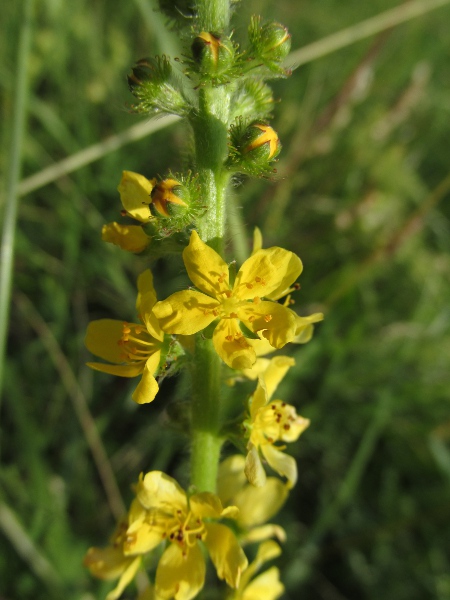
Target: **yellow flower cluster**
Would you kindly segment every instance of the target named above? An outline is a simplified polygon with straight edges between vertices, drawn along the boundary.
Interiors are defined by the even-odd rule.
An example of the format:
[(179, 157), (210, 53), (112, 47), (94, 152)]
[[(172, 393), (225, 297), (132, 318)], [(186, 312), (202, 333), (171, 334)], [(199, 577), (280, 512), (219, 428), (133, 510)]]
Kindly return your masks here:
[(138, 277), (138, 293), (136, 308), (140, 320), (139, 324), (126, 322), (110, 319), (102, 319), (91, 322), (88, 327), (85, 342), (86, 346), (91, 353), (113, 364), (90, 362), (86, 364), (96, 370), (124, 377), (135, 377), (142, 374), (141, 380), (133, 395), (133, 400), (139, 404), (151, 402), (157, 394), (159, 388), (154, 376), (159, 367), (164, 340), (164, 334), (158, 322), (153, 313), (153, 308), (156, 302), (156, 295), (153, 285), (153, 277), (150, 270), (147, 270)]
[(116, 600), (138, 572), (142, 557), (165, 542), (166, 546), (159, 561), (156, 571), (154, 594), (161, 599), (189, 600), (195, 597), (204, 585), (206, 569), (202, 546), (206, 549), (216, 569), (219, 578), (224, 579), (231, 588), (239, 589), (241, 575), (248, 565), (247, 559), (230, 527), (219, 522), (222, 518), (235, 519), (239, 510), (232, 505), (224, 509), (218, 495), (206, 492), (188, 496), (175, 480), (159, 471), (153, 471), (141, 476), (136, 487), (136, 497), (131, 506), (128, 516), (119, 526), (112, 540), (112, 545), (103, 549), (91, 547), (85, 558), (85, 564), (95, 576), (105, 579), (120, 579), (116, 587), (108, 596), (106, 600)]
[[(244, 335), (240, 325), (269, 343), (273, 349), (281, 348), (296, 337), (311, 320), (297, 315), (294, 311), (276, 301), (292, 292), (291, 286), (302, 272), (302, 264), (299, 258), (293, 253), (277, 247), (259, 250), (244, 262), (231, 285), (229, 268), (225, 261), (211, 248), (205, 244), (194, 229), (191, 235), (190, 242), (183, 252), (183, 258), (188, 275), (199, 291), (191, 289), (175, 293), (165, 300), (157, 303), (153, 310), (163, 330), (170, 334), (192, 335), (215, 323), (213, 342), (215, 349), (224, 362), (233, 369), (250, 369), (256, 361), (256, 352), (251, 340)], [(321, 316), (314, 319), (320, 320)]]
[[(219, 577), (232, 588), (229, 600), (276, 600), (284, 591), (276, 566), (259, 573), (263, 565), (282, 552), (277, 542), (284, 542), (286, 532), (279, 526), (268, 522), (284, 503), (298, 476), (295, 459), (285, 453), (285, 444), (296, 441), (309, 424), (309, 420), (297, 415), (295, 407), (273, 397), (278, 386), (295, 361), (288, 356), (262, 357), (290, 343), (305, 343), (311, 339), (314, 324), (324, 318), (320, 312), (302, 318), (291, 309), (291, 293), (298, 288), (296, 281), (302, 271), (302, 262), (296, 254), (279, 247), (263, 248), (260, 230), (255, 230), (253, 251), (235, 275), (220, 255), (202, 241), (194, 228), (182, 256), (187, 273), (195, 288), (179, 291), (158, 303), (150, 269), (141, 274), (137, 281), (136, 322), (102, 319), (91, 322), (86, 335), (86, 348), (105, 362), (88, 362), (89, 367), (103, 372), (124, 377), (142, 377), (131, 397), (139, 404), (151, 402), (159, 390), (158, 380), (165, 370), (185, 353), (195, 355), (195, 334), (206, 330), (220, 359), (236, 373), (229, 381), (247, 378), (256, 382), (256, 388), (250, 397), (244, 427), (248, 455), (233, 455), (220, 464), (216, 495), (208, 492), (187, 494), (174, 479), (157, 470), (141, 475), (135, 489), (136, 496), (127, 515), (119, 524), (108, 548), (90, 548), (84, 562), (94, 576), (119, 581), (106, 600), (117, 600), (136, 575), (146, 555), (159, 556), (154, 583), (140, 593), (138, 600), (191, 600), (203, 589), (206, 574), (205, 555), (209, 555)], [(143, 227), (153, 220), (149, 207), (150, 202), (165, 217), (175, 210), (167, 202), (181, 206), (185, 203), (173, 193), (179, 182), (171, 179), (159, 183), (125, 170), (119, 188), (124, 215), (134, 218), (143, 225), (105, 224), (102, 234), (103, 239), (129, 251), (142, 252), (151, 241)], [(240, 545), (259, 543), (255, 559), (249, 564)], [(282, 478), (266, 475), (265, 463)]]

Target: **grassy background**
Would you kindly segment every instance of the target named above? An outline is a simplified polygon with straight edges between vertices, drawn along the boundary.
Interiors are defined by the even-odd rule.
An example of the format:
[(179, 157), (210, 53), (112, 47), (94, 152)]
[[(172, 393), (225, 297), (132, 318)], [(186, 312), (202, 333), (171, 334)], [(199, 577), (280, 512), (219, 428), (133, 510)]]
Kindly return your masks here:
[[(450, 422), (448, 406), (450, 367), (449, 149), (450, 63), (448, 56), (448, 5), (378, 36), (353, 44), (300, 67), (289, 80), (276, 82), (275, 124), (284, 145), (275, 182), (247, 181), (235, 191), (250, 236), (254, 224), (262, 227), (266, 245), (279, 244), (300, 254), (305, 266), (297, 299), (299, 313), (322, 309), (327, 315), (309, 345), (291, 351), (298, 361), (294, 372), (283, 384), (280, 396), (294, 404), (313, 424), (292, 450), (299, 460), (299, 481), (279, 522), (289, 527), (289, 538), (278, 564), (283, 567), (287, 598), (394, 600), (450, 599), (448, 526), (450, 515)], [(188, 150), (185, 129), (179, 122), (110, 154), (22, 197), (17, 227), (13, 293), (1, 419), (0, 522), (0, 600), (94, 600), (111, 586), (92, 580), (80, 564), (88, 545), (104, 545), (114, 523), (110, 508), (121, 509), (102, 451), (103, 443), (126, 503), (131, 499), (130, 486), (141, 469), (161, 468), (185, 481), (187, 442), (176, 432), (162, 431), (167, 404), (178, 396), (172, 379), (152, 405), (139, 408), (129, 398), (135, 383), (89, 371), (85, 366), (84, 332), (90, 319), (102, 317), (134, 319), (135, 279), (147, 264), (100, 241), (100, 225), (118, 218), (120, 204), (116, 189), (123, 168), (152, 175), (181, 167)], [(32, 32), (27, 128), (21, 157), (24, 178), (138, 122), (125, 108), (132, 102), (125, 76), (136, 58), (161, 52), (181, 52), (179, 38), (162, 30), (162, 18), (147, 1), (42, 0), (36, 3)], [(392, 7), (390, 0), (246, 1), (235, 18), (236, 38), (242, 38), (250, 15), (259, 12), (289, 25), (295, 49)], [(22, 21), (23, 2), (7, 2), (2, 9), (1, 38), (2, 133), (0, 163), (4, 179), (10, 171), (18, 40)], [(185, 284), (179, 261), (155, 264), (159, 297)], [(102, 481), (109, 483), (112, 500), (108, 505)], [(101, 440), (95, 438), (94, 418)]]

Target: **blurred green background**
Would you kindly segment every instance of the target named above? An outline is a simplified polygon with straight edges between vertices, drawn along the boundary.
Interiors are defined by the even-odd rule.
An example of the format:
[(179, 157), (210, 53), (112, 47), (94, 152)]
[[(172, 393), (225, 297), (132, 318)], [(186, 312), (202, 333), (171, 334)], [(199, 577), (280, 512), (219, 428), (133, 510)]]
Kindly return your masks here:
[[(449, 162), (450, 110), (449, 5), (306, 63), (287, 80), (275, 81), (275, 126), (284, 145), (275, 181), (243, 181), (233, 192), (247, 228), (248, 244), (255, 224), (263, 230), (265, 246), (281, 245), (300, 254), (305, 266), (296, 308), (302, 315), (321, 309), (327, 316), (307, 346), (289, 348), (298, 365), (282, 385), (279, 396), (297, 406), (299, 413), (311, 419), (311, 427), (290, 450), (299, 460), (299, 481), (278, 521), (290, 530), (279, 565), (283, 569), (287, 599), (330, 600), (404, 600), (450, 599), (450, 415), (450, 307)], [(161, 427), (167, 420), (166, 408), (177, 396), (175, 380), (166, 381), (154, 404), (138, 408), (129, 398), (135, 382), (90, 371), (84, 364), (89, 357), (82, 343), (88, 321), (97, 317), (134, 320), (135, 281), (147, 262), (100, 241), (101, 224), (119, 219), (120, 203), (116, 189), (124, 168), (152, 176), (184, 167), (190, 144), (183, 123), (161, 124), (160, 131), (110, 152), (103, 148), (100, 158), (31, 191), (22, 190), (17, 227), (13, 291), (1, 417), (0, 524), (0, 600), (91, 600), (103, 598), (110, 585), (93, 580), (80, 563), (88, 545), (105, 545), (120, 505), (101, 445), (103, 444), (126, 504), (132, 499), (131, 485), (141, 470), (164, 469), (185, 483), (188, 453), (182, 434)], [(26, 178), (142, 121), (127, 110), (132, 101), (125, 76), (137, 58), (164, 52), (183, 53), (181, 39), (163, 28), (164, 19), (148, 0), (42, 0), (36, 3), (31, 29), (27, 127), (22, 150), (22, 177)], [(258, 13), (289, 25), (295, 50), (399, 4), (390, 0), (277, 0), (248, 0), (236, 9), (235, 38), (243, 40), (250, 14)], [(5, 2), (1, 10), (1, 170), (6, 180), (11, 169), (18, 44), (25, 2)], [(160, 298), (186, 284), (180, 260), (154, 264)], [(131, 588), (123, 598), (136, 597)]]

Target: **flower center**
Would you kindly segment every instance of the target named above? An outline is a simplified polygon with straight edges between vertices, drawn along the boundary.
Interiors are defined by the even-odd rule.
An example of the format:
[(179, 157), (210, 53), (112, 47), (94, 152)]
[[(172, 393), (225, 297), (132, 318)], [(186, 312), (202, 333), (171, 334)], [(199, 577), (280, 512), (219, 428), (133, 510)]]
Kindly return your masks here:
[(181, 510), (178, 510), (171, 520), (166, 533), (167, 537), (170, 541), (178, 544), (183, 549), (194, 547), (198, 540), (203, 540), (206, 534), (206, 530), (205, 526), (200, 518), (194, 516), (191, 511), (185, 512)]
[(279, 400), (270, 403), (259, 411), (255, 419), (255, 426), (264, 437), (267, 442), (273, 443), (279, 440), (283, 440), (284, 436), (290, 431), (293, 425), (297, 423), (298, 417), (295, 407)]
[(133, 363), (145, 361), (155, 352), (156, 348), (155, 340), (142, 325), (131, 324), (124, 322), (123, 325), (122, 336), (118, 343), (122, 350), (122, 357), (124, 362)]

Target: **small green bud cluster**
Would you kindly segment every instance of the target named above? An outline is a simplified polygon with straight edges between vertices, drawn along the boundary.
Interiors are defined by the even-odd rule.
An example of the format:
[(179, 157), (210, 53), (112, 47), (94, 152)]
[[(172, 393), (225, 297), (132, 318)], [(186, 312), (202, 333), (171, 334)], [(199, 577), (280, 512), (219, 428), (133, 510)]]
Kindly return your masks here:
[(186, 115), (190, 107), (178, 82), (174, 73), (169, 59), (164, 55), (160, 57), (142, 59), (137, 62), (128, 78), (129, 89), (138, 100), (138, 104), (131, 106), (135, 112), (148, 114), (160, 112), (182, 116)]

